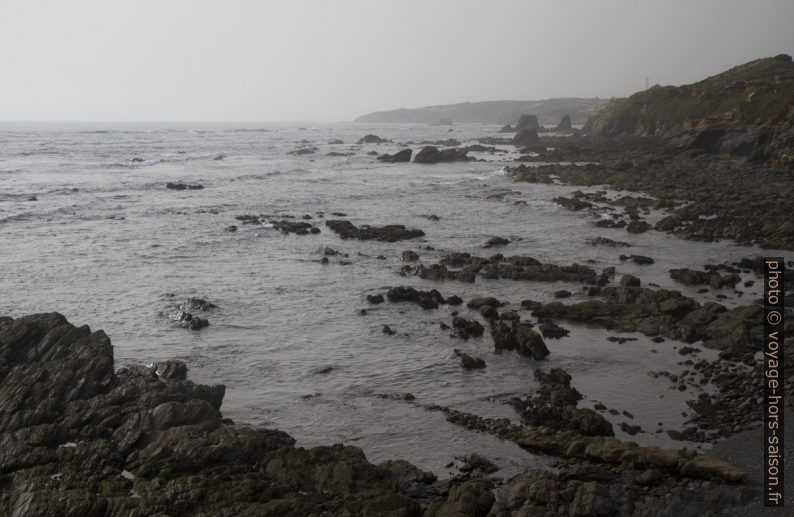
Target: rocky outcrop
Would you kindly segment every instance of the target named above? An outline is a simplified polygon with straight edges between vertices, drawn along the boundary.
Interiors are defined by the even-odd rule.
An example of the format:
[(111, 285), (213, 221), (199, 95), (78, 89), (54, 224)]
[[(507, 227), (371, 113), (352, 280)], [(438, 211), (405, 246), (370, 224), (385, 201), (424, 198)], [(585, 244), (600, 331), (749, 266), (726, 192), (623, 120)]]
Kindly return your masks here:
[(434, 146), (427, 146), (418, 152), (414, 159), (414, 163), (427, 164), (434, 164), (444, 162), (468, 161), (472, 161), (475, 159), (467, 156), (468, 150), (459, 148), (449, 148), (440, 150)]
[(200, 184), (187, 184), (183, 182), (170, 182), (166, 184), (166, 189), (177, 190), (200, 190), (204, 188), (204, 186)]
[(393, 163), (410, 162), (412, 155), (413, 151), (410, 149), (404, 149), (392, 154), (384, 154), (378, 157), (377, 160), (388, 163)]
[(532, 329), (532, 325), (527, 322), (514, 321), (491, 321), (491, 333), (496, 351), (509, 350), (515, 350), (520, 354), (531, 358), (537, 361), (545, 359), (550, 353), (542, 337)]
[(523, 399), (519, 397), (515, 397), (510, 400), (510, 404), (518, 413), (521, 417), (523, 422), (535, 426), (546, 426), (554, 429), (573, 430), (587, 436), (614, 436), (612, 425), (602, 416), (591, 409), (585, 408), (576, 408), (577, 404), (583, 397), (576, 389), (571, 386), (571, 375), (559, 368), (553, 368), (547, 372), (542, 370), (535, 370), (535, 377), (541, 385), (536, 396)]
[(511, 143), (517, 146), (531, 146), (539, 143), (540, 139), (536, 129), (527, 128), (519, 131), (517, 133), (512, 139)]
[(169, 368), (127, 368), (115, 372), (111, 340), (101, 331), (92, 332), (87, 326), (75, 327), (58, 313), (32, 315), (17, 319), (0, 318), (0, 485), (0, 515), (58, 516), (63, 515), (194, 515), (201, 514), (298, 515), (378, 514), (413, 515), (421, 511), (420, 498), (435, 478), (404, 462), (369, 463), (359, 448), (340, 445), (307, 449), (294, 447), (294, 439), (281, 431), (231, 425), (220, 413), (225, 387), (200, 385), (182, 378), (182, 371), (168, 376)]
[(555, 128), (556, 131), (570, 131), (573, 129), (571, 121), (571, 117), (568, 115), (564, 115), (560, 121)]
[(536, 130), (540, 129), (540, 125), (537, 116), (533, 114), (522, 114), (519, 118), (515, 126), (515, 130), (519, 132), (525, 129), (531, 129)]
[(522, 302), (523, 306), (531, 309), (537, 317), (559, 318), (598, 325), (607, 329), (627, 332), (636, 331), (652, 336), (661, 336), (690, 343), (701, 340), (705, 346), (721, 350), (730, 355), (751, 354), (761, 346), (763, 338), (763, 307), (759, 305), (741, 306), (730, 309), (711, 301), (702, 305), (676, 291), (625, 286), (617, 287), (596, 287), (589, 290), (590, 295), (604, 298), (566, 305), (556, 301), (546, 304), (527, 300)]
[(343, 239), (374, 240), (392, 242), (424, 236), (424, 231), (417, 229), (409, 229), (402, 225), (371, 226), (365, 225), (358, 227), (349, 221), (345, 220), (326, 220), (326, 226), (336, 233)]
[(553, 282), (558, 281), (576, 282), (594, 284), (599, 280), (599, 275), (595, 270), (589, 267), (577, 264), (566, 266), (551, 264), (544, 264), (531, 257), (525, 256), (512, 256), (506, 257), (500, 254), (487, 258), (475, 256), (468, 253), (452, 253), (442, 258), (438, 264), (425, 265), (421, 264), (415, 267), (405, 266), (404, 272), (414, 274), (424, 279), (435, 280), (456, 280), (466, 282), (474, 282), (478, 275), (483, 279), (503, 279)]
[(377, 135), (372, 134), (368, 134), (358, 140), (358, 144), (366, 144), (373, 143), (378, 144), (391, 142), (388, 139), (382, 138)]
[(609, 138), (648, 137), (678, 138), (681, 145), (707, 152), (723, 152), (764, 159), (770, 158), (787, 167), (794, 165), (794, 157), (791, 153), (794, 142), (794, 113), (780, 107), (794, 104), (794, 64), (790, 55), (781, 55), (752, 61), (690, 85), (676, 86), (656, 86), (637, 93), (626, 99), (614, 100), (587, 121), (583, 131), (592, 135)]

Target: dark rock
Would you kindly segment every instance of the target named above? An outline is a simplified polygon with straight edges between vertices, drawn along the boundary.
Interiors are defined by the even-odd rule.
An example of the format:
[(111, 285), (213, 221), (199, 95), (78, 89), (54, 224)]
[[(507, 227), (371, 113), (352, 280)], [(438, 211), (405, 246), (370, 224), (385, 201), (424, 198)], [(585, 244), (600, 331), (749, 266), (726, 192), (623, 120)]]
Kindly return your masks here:
[(640, 279), (632, 275), (626, 274), (621, 278), (620, 285), (623, 287), (640, 287), (641, 283)]
[(419, 260), (419, 255), (415, 252), (412, 250), (405, 250), (407, 251), (403, 251), (401, 257), (403, 261), (414, 262)]
[(434, 146), (426, 146), (417, 153), (414, 159), (414, 163), (428, 164), (432, 164), (444, 162), (467, 161), (471, 161), (475, 159), (467, 156), (468, 151), (465, 149), (451, 148), (440, 150)]
[(388, 325), (383, 324), (382, 329), (383, 334), (390, 335), (394, 335), (397, 333)]
[(558, 325), (551, 320), (545, 319), (539, 323), (538, 327), (540, 330), (543, 338), (552, 339), (559, 339), (565, 337), (569, 335), (570, 331)]
[(629, 260), (639, 265), (649, 265), (655, 262), (653, 258), (645, 256), (639, 255), (620, 255), (619, 259), (622, 261)]
[(343, 239), (353, 238), (360, 240), (374, 240), (391, 242), (425, 236), (424, 231), (417, 229), (408, 229), (402, 225), (389, 225), (380, 227), (376, 227), (365, 225), (357, 227), (347, 220), (327, 220), (326, 225)]
[(378, 157), (377, 159), (384, 162), (391, 163), (410, 162), (412, 155), (413, 151), (410, 149), (404, 149), (392, 154), (384, 154)]
[(524, 423), (535, 426), (541, 425), (555, 429), (574, 430), (586, 436), (614, 436), (612, 425), (602, 416), (591, 409), (576, 407), (578, 401), (582, 399), (582, 395), (570, 385), (571, 375), (559, 368), (554, 368), (546, 372), (536, 369), (535, 376), (541, 385), (536, 397), (523, 399), (515, 397), (508, 402), (520, 415)]
[(496, 246), (503, 246), (509, 244), (509, 240), (505, 238), (496, 236), (491, 238), (484, 244), (483, 248), (490, 248)]
[(572, 211), (578, 211), (589, 208), (593, 208), (593, 204), (587, 201), (584, 201), (578, 198), (568, 198), (560, 196), (553, 199), (556, 203), (565, 208)]
[(570, 297), (572, 293), (570, 291), (566, 290), (559, 290), (554, 293), (555, 298), (566, 298)]
[(192, 330), (199, 330), (209, 325), (208, 319), (197, 317), (188, 312), (182, 311), (170, 316), (170, 319), (176, 322), (183, 327)]
[(200, 184), (187, 184), (183, 182), (178, 182), (176, 183), (170, 182), (166, 184), (166, 189), (179, 190), (197, 190), (202, 189), (205, 187)]
[(401, 286), (390, 288), (386, 296), (389, 301), (393, 303), (400, 302), (409, 302), (418, 304), (424, 309), (436, 309), (441, 304), (445, 303), (445, 300), (437, 290), (425, 291), (419, 291), (411, 287)]
[(560, 131), (569, 131), (573, 129), (570, 116), (568, 115), (564, 115), (558, 124), (555, 128), (555, 130)]
[(537, 129), (526, 128), (518, 131), (511, 141), (514, 145), (519, 146), (530, 146), (539, 143), (540, 139), (536, 130)]
[(631, 220), (626, 227), (626, 230), (630, 233), (643, 233), (647, 231), (652, 228), (647, 222), (639, 220)]
[(166, 361), (158, 362), (153, 364), (153, 368), (158, 376), (162, 379), (175, 380), (186, 380), (188, 370), (187, 366), (184, 362), (176, 360), (168, 360)]
[(207, 386), (180, 379), (165, 380), (127, 368), (114, 372), (111, 342), (102, 331), (92, 332), (87, 326), (75, 327), (59, 314), (39, 314), (16, 319), (0, 318), (0, 457), (3, 487), (0, 493), (0, 515), (211, 515), (234, 514), (257, 515), (415, 515), (421, 513), (420, 499), (426, 497), (424, 504), (447, 501), (427, 490), (435, 478), (402, 461), (371, 465), (359, 448), (347, 446), (295, 448), (294, 439), (281, 431), (234, 425), (220, 413), (225, 386)]
[(375, 295), (367, 295), (367, 301), (371, 304), (379, 304), (384, 302), (384, 298), (382, 294), (379, 294)]
[(460, 357), (461, 361), (461, 365), (467, 370), (474, 369), (481, 369), (486, 367), (486, 364), (484, 360), (480, 358), (474, 358), (456, 349), (454, 351), (456, 356)]
[(537, 361), (545, 359), (549, 355), (549, 351), (541, 336), (533, 330), (530, 325), (525, 322), (500, 320), (500, 321), (490, 321), (490, 329), (496, 351), (507, 350), (515, 350), (520, 354), (531, 358)]
[(390, 142), (390, 140), (384, 139), (376, 135), (372, 134), (367, 134), (358, 141), (358, 144), (362, 144), (373, 143), (377, 144)]
[(182, 311), (209, 311), (218, 307), (218, 306), (212, 303), (200, 298), (187, 298), (177, 307)]
[(471, 320), (458, 316), (454, 316), (452, 321), (453, 325), (457, 331), (459, 337), (466, 340), (473, 336), (476, 337), (483, 336), (484, 328), (480, 323), (475, 320)]
[(540, 129), (540, 125), (537, 116), (533, 114), (525, 114), (520, 116), (518, 122), (516, 123), (515, 130), (520, 132), (521, 130), (528, 129), (536, 130)]

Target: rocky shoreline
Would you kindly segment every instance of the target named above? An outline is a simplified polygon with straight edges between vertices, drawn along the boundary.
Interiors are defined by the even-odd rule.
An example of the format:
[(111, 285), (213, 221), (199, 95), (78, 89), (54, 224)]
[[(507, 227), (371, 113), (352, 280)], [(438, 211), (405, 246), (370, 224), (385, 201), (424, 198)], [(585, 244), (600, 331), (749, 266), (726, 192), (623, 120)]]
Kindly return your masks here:
[[(198, 385), (185, 378), (187, 369), (178, 361), (114, 371), (112, 346), (105, 332), (74, 326), (56, 312), (16, 318), (0, 318), (0, 444), (0, 513), (11, 515), (87, 515), (218, 514), (285, 515), (481, 515), (540, 514), (569, 515), (658, 514), (698, 515), (697, 510), (722, 508), (729, 513), (750, 503), (757, 494), (740, 484), (744, 472), (723, 461), (691, 451), (641, 447), (606, 436), (591, 436), (540, 425), (555, 419), (592, 420), (594, 413), (575, 409), (576, 394), (564, 372), (540, 373), (545, 390), (535, 402), (525, 402), (529, 426), (489, 420), (430, 405), (426, 409), (444, 412), (451, 422), (514, 441), (524, 448), (560, 458), (557, 471), (531, 470), (501, 484), (488, 478), (487, 461), (471, 458), (459, 477), (441, 481), (401, 460), (372, 465), (359, 448), (340, 445), (303, 449), (287, 433), (235, 424), (220, 414), (225, 387)], [(563, 398), (569, 401), (563, 414), (553, 409)]]

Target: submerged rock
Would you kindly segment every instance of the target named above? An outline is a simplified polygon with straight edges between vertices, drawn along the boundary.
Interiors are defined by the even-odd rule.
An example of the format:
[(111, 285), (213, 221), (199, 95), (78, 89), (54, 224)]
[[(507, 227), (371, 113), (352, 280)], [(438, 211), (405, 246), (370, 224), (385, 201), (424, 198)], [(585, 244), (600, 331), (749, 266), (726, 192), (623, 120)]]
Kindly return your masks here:
[(204, 186), (200, 184), (187, 184), (183, 182), (178, 182), (174, 183), (170, 182), (166, 184), (166, 189), (179, 190), (199, 190), (204, 188)]

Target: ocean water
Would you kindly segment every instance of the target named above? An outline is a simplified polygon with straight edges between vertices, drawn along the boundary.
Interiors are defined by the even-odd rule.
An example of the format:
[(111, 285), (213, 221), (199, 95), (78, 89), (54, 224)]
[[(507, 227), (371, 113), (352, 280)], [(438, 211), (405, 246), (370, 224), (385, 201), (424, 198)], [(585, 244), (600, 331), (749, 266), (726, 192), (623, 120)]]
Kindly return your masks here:
[[(441, 414), (423, 408), (435, 403), (491, 417), (519, 418), (503, 401), (535, 390), (534, 369), (560, 366), (569, 371), (588, 408), (596, 401), (633, 414), (635, 419), (605, 414), (615, 425), (617, 436), (644, 444), (682, 447), (657, 429), (682, 428), (687, 401), (698, 394), (673, 390), (667, 380), (648, 377), (649, 370), (681, 371), (677, 342), (653, 343), (645, 336), (621, 345), (605, 340), (615, 333), (560, 321), (572, 334), (560, 340), (545, 340), (552, 354), (542, 364), (511, 353), (495, 354), (489, 335), (463, 342), (440, 328), (440, 322), (451, 323), (451, 307), (426, 311), (413, 304), (368, 305), (365, 297), (402, 283), (468, 299), (477, 295), (495, 295), (529, 320), (533, 317), (518, 304), (522, 299), (551, 300), (556, 289), (572, 290), (571, 303), (584, 298), (579, 284), (479, 280), (473, 284), (428, 281), (400, 275), (402, 251), (412, 249), (428, 264), (449, 252), (524, 254), (559, 265), (592, 261), (595, 269), (612, 266), (650, 282), (730, 306), (760, 298), (762, 285), (752, 273), (743, 276), (758, 283), (722, 299), (673, 282), (668, 269), (731, 262), (763, 251), (726, 242), (697, 244), (654, 232), (638, 235), (593, 226), (591, 216), (562, 209), (550, 200), (577, 190), (567, 186), (512, 183), (502, 169), (515, 154), (475, 155), (488, 161), (431, 165), (379, 163), (369, 152), (395, 152), (400, 142), (455, 138), (461, 141), (496, 134), (497, 126), (443, 126), (346, 124), (63, 124), (3, 123), (0, 134), (0, 315), (16, 316), (43, 311), (60, 311), (73, 323), (107, 331), (114, 345), (117, 367), (174, 358), (187, 362), (192, 380), (228, 386), (222, 412), (237, 422), (283, 429), (305, 447), (338, 442), (360, 446), (371, 460), (406, 459), (443, 477), (454, 472), (446, 466), (457, 457), (476, 451), (500, 465), (502, 476), (549, 462), (510, 443), (447, 423)], [(425, 231), (423, 238), (394, 243), (342, 240), (322, 223), (333, 212), (342, 212), (356, 225), (402, 224)], [(287, 235), (260, 225), (242, 225), (234, 217), (241, 214), (309, 215), (322, 232), (316, 235)], [(207, 315), (211, 326), (198, 332), (176, 327), (168, 317), (187, 296), (203, 297), (220, 306)], [(465, 372), (454, 354), (455, 347), (486, 360), (487, 369)], [(586, 240), (598, 235), (633, 243), (633, 248), (615, 249), (587, 246)], [(617, 260), (620, 253), (643, 254), (657, 259), (650, 267)], [(166, 182), (202, 183), (204, 190), (168, 191)], [(497, 251), (481, 248), (495, 234), (513, 241)], [(355, 144), (367, 132), (394, 140), (389, 144)], [(623, 421), (641, 425), (645, 432), (628, 438), (617, 426)], [(322, 265), (320, 250), (328, 246), (346, 254)], [(412, 392), (414, 402), (383, 399), (377, 394)], [(315, 154), (288, 155), (300, 147), (317, 147)], [(393, 337), (381, 333), (385, 323), (398, 332)], [(354, 154), (342, 157), (326, 156), (331, 151)], [(234, 223), (240, 228), (235, 234), (223, 230)], [(462, 315), (480, 318), (463, 306)], [(700, 356), (714, 358), (714, 351), (704, 350)]]

